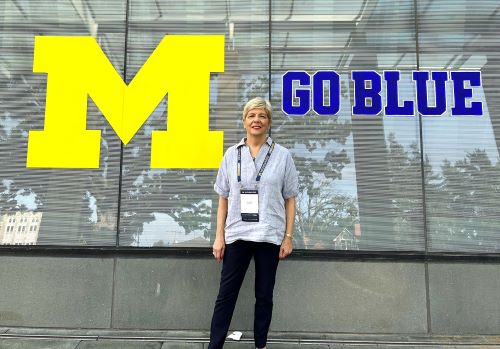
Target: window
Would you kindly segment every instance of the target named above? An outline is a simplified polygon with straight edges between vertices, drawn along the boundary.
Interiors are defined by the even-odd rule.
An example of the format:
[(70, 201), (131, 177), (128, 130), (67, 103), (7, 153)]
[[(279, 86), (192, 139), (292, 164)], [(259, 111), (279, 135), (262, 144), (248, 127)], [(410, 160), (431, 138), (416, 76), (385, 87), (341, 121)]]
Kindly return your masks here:
[[(30, 232), (39, 231), (37, 245), (116, 246), (118, 234), (121, 247), (180, 246), (210, 247), (216, 222), (217, 197), (212, 188), (217, 170), (150, 169), (151, 131), (165, 129), (168, 115), (168, 97), (164, 98), (129, 144), (121, 150), (121, 142), (93, 103), (88, 103), (87, 128), (102, 130), (100, 169), (77, 170), (27, 169), (25, 163), (27, 136), (30, 130), (43, 130), (47, 83), (46, 74), (33, 74), (33, 44), (35, 35), (89, 35), (89, 27), (117, 72), (129, 83), (166, 33), (225, 34), (225, 72), (210, 74), (209, 129), (225, 131), (224, 149), (238, 142), (244, 135), (239, 115), (246, 100), (258, 95), (269, 98), (274, 106), (272, 137), (292, 152), (300, 179), (294, 247), (311, 250), (414, 251), (499, 252), (500, 162), (500, 90), (498, 86), (500, 66), (500, 44), (497, 31), (500, 14), (497, 0), (415, 1), (313, 0), (309, 1), (265, 0), (223, 0), (176, 1), (113, 0), (107, 1), (87, 0), (74, 7), (70, 1), (58, 2), (47, 18), (48, 1), (24, 3), (20, 12), (15, 1), (0, 1), (0, 67), (9, 73), (0, 80), (0, 163), (0, 211), (8, 233), (25, 231), (31, 218)], [(452, 94), (447, 95), (450, 106), (443, 117), (400, 116), (352, 116), (353, 84), (350, 77), (353, 70), (400, 70), (399, 101), (411, 99), (415, 94), (412, 70), (481, 70), (483, 86), (474, 90), (473, 100), (483, 102), (485, 113), (482, 117), (451, 117)], [(281, 111), (283, 74), (290, 70), (304, 70), (311, 74), (321, 70), (333, 70), (341, 74), (340, 112), (336, 115), (318, 116), (312, 109), (303, 116), (287, 116)], [(330, 85), (322, 85), (324, 102), (330, 101)], [(19, 108), (19, 101), (34, 101)], [(22, 29), (17, 23), (28, 23)]]
[[(100, 1), (90, 0), (75, 6), (69, 1), (62, 1), (55, 4), (45, 1), (38, 3), (23, 1), (21, 5), (15, 2), (0, 2), (0, 34), (1, 70), (9, 72), (7, 77), (0, 78), (0, 103), (1, 107), (0, 126), (0, 159), (3, 165), (0, 171), (0, 215), (12, 210), (22, 210), (22, 222), (27, 224), (29, 215), (44, 211), (49, 213), (43, 223), (44, 234), (39, 235), (38, 244), (63, 245), (93, 245), (112, 246), (116, 244), (116, 223), (117, 219), (120, 164), (120, 141), (93, 103), (88, 104), (87, 124), (89, 128), (102, 130), (100, 170), (89, 169), (78, 171), (60, 169), (55, 177), (53, 170), (45, 169), (35, 171), (26, 168), (26, 147), (29, 130), (43, 130), (47, 80), (47, 74), (33, 74), (33, 44), (35, 35), (91, 35), (88, 28), (96, 28), (96, 39), (120, 75), (124, 72), (125, 24), (125, 2), (121, 0)], [(111, 218), (106, 226), (99, 224), (103, 216)], [(19, 109), (18, 100), (32, 100)], [(18, 23), (27, 23), (22, 29)], [(17, 6), (23, 6), (21, 12)], [(51, 16), (47, 16), (49, 8)]]

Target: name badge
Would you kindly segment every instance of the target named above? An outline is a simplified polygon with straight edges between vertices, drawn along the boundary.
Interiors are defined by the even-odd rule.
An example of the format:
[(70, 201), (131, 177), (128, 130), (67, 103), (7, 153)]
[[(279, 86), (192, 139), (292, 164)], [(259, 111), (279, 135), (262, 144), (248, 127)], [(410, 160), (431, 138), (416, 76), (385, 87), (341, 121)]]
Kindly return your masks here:
[(251, 222), (259, 222), (258, 194), (258, 190), (252, 190), (240, 189), (241, 207), (241, 211), (242, 221)]

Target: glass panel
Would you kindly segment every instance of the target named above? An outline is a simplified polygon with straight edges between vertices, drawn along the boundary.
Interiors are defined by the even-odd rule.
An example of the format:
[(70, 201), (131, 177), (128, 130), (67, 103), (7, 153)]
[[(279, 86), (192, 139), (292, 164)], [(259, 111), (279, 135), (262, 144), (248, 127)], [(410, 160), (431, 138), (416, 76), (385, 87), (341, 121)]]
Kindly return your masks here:
[[(0, 1), (0, 157), (0, 245), (116, 245), (120, 152), (120, 141), (92, 100), (88, 100), (87, 129), (101, 130), (100, 169), (26, 169), (26, 153), (29, 130), (43, 130), (48, 74), (33, 73), (33, 45), (35, 35), (94, 36), (116, 70), (130, 82), (165, 34), (225, 34), (225, 73), (211, 75), (210, 96), (210, 130), (224, 130), (225, 150), (244, 135), (240, 119), (244, 102), (257, 94), (271, 99), (274, 109), (272, 137), (292, 151), (301, 179), (296, 226), (296, 247), (311, 249), (424, 250), (422, 183), (425, 188), (429, 251), (499, 252), (500, 246), (495, 234), (499, 225), (497, 209), (500, 203), (500, 90), (498, 86), (500, 66), (499, 8), (497, 0), (418, 0), (418, 27), (415, 22), (414, 0), (381, 1), (347, 0), (272, 0), (272, 20), (269, 24), (269, 1), (154, 1), (129, 0), (128, 40), (125, 44), (125, 1), (70, 0), (56, 1)], [(167, 95), (129, 144), (124, 147), (122, 195), (120, 223), (120, 246), (209, 246), (215, 225), (217, 196), (213, 191), (216, 170), (156, 170), (150, 168), (151, 131), (165, 129), (168, 118)], [(482, 101), (485, 115), (478, 117), (451, 116), (454, 99), (452, 82), (447, 82), (447, 111), (442, 117), (422, 117), (425, 178), (422, 182), (419, 136), (419, 116), (352, 116), (353, 86), (350, 76), (353, 70), (400, 70), (399, 100), (414, 100), (415, 93), (410, 71), (417, 70), (482, 71), (482, 87), (474, 88), (473, 101)], [(281, 112), (282, 75), (289, 70), (334, 70), (341, 75), (341, 107), (338, 115), (319, 116), (312, 110), (304, 116), (288, 116)], [(420, 28), (417, 46), (415, 27)], [(416, 46), (419, 50), (418, 68)]]
[[(149, 2), (132, 0), (130, 12), (130, 29), (128, 45), (127, 79), (131, 80), (165, 34), (225, 34), (225, 70), (223, 74), (212, 74), (210, 92), (210, 130), (224, 130), (225, 149), (238, 142), (244, 134), (241, 122), (241, 110), (248, 99), (257, 95), (268, 96), (268, 38), (269, 18), (267, 1), (177, 1)], [(209, 246), (211, 236), (214, 232), (218, 197), (213, 188), (217, 170), (162, 170), (150, 169), (151, 130), (165, 130), (168, 108), (165, 98), (138, 133), (124, 149), (123, 177), (120, 232), (120, 245), (131, 246)], [(202, 148), (199, 156), (203, 156)]]
[(287, 116), (278, 111), (273, 124), (273, 137), (292, 150), (300, 174), (300, 188), (296, 234), (296, 245), (303, 249), (420, 250), (424, 249), (419, 131), (418, 118), (414, 116), (405, 117), (373, 116), (352, 116), (353, 87), (350, 78), (351, 70), (401, 70), (400, 100), (413, 99), (414, 92), (410, 71), (416, 69), (415, 32), (413, 1), (354, 1), (350, 0), (322, 1), (272, 1), (272, 61), (273, 87), (272, 100), (276, 108), (281, 102), (281, 76), (288, 70), (305, 70), (311, 74), (319, 70), (335, 70), (341, 75), (341, 109), (337, 116), (319, 116), (312, 110), (304, 116)]
[(471, 101), (483, 102), (484, 114), (478, 117), (451, 116), (453, 101), (451, 82), (447, 86), (448, 108), (444, 116), (438, 118), (426, 117), (423, 121), (423, 135), (426, 164), (425, 183), (429, 240), (429, 249), (435, 251), (500, 252), (500, 242), (498, 238), (500, 195), (500, 170), (499, 157), (500, 135), (500, 88), (498, 83), (500, 67), (500, 38), (498, 34), (498, 23), (500, 16), (498, 1), (471, 0), (453, 1), (434, 0), (419, 3), (418, 8), (420, 34), (419, 39), (421, 69), (473, 71), (482, 71), (482, 88), (476, 86)]
[(125, 11), (124, 2), (119, 0), (107, 1), (20, 1), (0, 1), (0, 121), (0, 161), (3, 165), (0, 169), (0, 244), (9, 245), (114, 245), (116, 238), (117, 207), (120, 149), (119, 140), (92, 102), (88, 103), (87, 129), (102, 130), (101, 140), (100, 169), (54, 169), (26, 168), (28, 131), (44, 129), (44, 117), (47, 74), (33, 74), (33, 55), (34, 39), (36, 35), (90, 35), (94, 36), (118, 72), (122, 75), (125, 29)]

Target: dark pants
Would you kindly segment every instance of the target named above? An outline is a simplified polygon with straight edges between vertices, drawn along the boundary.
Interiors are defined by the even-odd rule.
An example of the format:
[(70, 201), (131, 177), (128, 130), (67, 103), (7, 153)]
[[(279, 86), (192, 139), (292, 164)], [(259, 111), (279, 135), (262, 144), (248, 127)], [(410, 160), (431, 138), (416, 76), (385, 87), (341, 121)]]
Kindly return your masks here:
[(271, 243), (243, 241), (239, 240), (226, 246), (223, 262), (219, 292), (216, 302), (211, 324), (210, 344), (207, 349), (222, 349), (227, 334), (239, 292), (252, 256), (255, 262), (255, 293), (254, 336), (256, 348), (262, 348), (266, 346), (268, 332), (272, 316), (273, 300), (273, 292), (277, 267), (278, 266), (280, 246)]

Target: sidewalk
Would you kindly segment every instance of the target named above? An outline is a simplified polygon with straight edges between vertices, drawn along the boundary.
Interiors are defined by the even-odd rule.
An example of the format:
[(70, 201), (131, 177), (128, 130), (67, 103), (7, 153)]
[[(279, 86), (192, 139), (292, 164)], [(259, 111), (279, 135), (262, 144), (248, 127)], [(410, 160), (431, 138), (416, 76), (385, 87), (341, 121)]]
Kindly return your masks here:
[[(145, 331), (123, 330), (80, 330), (17, 328), (0, 328), (0, 349), (206, 349), (208, 341), (208, 332), (184, 331)], [(401, 336), (362, 334), (327, 334), (271, 333), (268, 343), (268, 349), (302, 348), (309, 349), (380, 349), (384, 348), (447, 349), (459, 349), (500, 348), (500, 336)], [(224, 348), (233, 349), (253, 349), (252, 332), (245, 332), (240, 342), (228, 341)]]

